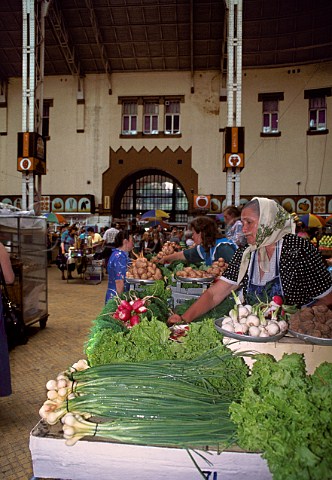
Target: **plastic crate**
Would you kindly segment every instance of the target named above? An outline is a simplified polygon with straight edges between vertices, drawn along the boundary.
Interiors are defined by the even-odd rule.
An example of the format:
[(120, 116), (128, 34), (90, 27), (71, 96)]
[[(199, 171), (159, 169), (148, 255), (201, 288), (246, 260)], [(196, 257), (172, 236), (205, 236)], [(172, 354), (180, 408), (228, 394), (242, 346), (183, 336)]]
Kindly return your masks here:
[(196, 300), (200, 297), (201, 293), (197, 295), (188, 294), (172, 292), (173, 305), (174, 309), (177, 305), (183, 304), (185, 301), (190, 300)]

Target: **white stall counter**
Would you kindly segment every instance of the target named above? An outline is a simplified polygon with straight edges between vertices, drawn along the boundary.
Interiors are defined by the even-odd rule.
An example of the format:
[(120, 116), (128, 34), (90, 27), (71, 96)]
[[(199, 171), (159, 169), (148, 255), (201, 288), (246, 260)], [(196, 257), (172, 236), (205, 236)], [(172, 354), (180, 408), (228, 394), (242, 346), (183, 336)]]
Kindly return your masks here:
[[(65, 441), (59, 433), (58, 437), (46, 434), (43, 422), (39, 422), (30, 435), (30, 448), (35, 479), (50, 478), (78, 480), (203, 480), (186, 450), (178, 448), (155, 447), (114, 443), (92, 439), (85, 439), (78, 441), (75, 445), (70, 447), (65, 445)], [(207, 463), (196, 453), (192, 452), (195, 460), (203, 471), (207, 480), (273, 480), (266, 462), (259, 454), (230, 451), (219, 453), (211, 451), (199, 452), (212, 463)]]

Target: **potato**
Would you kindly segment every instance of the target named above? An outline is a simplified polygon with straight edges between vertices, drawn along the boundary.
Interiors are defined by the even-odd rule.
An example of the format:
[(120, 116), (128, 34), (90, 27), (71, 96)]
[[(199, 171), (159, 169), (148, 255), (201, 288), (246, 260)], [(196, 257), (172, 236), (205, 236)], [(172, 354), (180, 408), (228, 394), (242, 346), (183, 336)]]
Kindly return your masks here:
[(327, 305), (314, 305), (312, 308), (312, 309), (315, 314), (318, 313), (324, 313), (328, 312), (329, 309), (328, 309)]

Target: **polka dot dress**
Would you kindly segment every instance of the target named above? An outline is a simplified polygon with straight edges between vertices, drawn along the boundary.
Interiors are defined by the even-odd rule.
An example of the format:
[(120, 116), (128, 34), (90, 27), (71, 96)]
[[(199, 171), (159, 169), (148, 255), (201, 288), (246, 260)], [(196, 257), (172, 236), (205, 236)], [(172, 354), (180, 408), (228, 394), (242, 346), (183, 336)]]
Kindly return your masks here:
[[(283, 239), (279, 264), (280, 274), (286, 304), (300, 306), (305, 305), (314, 299), (324, 294), (328, 294), (332, 289), (332, 278), (324, 264), (320, 252), (310, 242), (305, 239), (292, 234), (288, 234)], [(246, 248), (240, 248), (235, 254), (228, 268), (222, 277), (236, 283), (243, 253)], [(244, 295), (246, 294), (248, 282), (248, 272), (243, 279), (242, 284)]]

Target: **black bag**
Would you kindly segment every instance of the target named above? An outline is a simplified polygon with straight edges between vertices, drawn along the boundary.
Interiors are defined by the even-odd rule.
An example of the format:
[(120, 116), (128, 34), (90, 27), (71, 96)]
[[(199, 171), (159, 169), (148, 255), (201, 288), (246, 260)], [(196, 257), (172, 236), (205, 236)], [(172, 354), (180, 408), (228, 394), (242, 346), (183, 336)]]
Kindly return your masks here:
[(57, 266), (61, 271), (65, 271), (67, 268), (67, 259), (65, 255), (66, 254), (59, 253), (56, 258), (55, 262)]
[(27, 343), (28, 339), (27, 330), (23, 318), (21, 310), (10, 300), (7, 289), (5, 280), (0, 265), (0, 282), (2, 291), (2, 295), (3, 313), (4, 323), (7, 339), (9, 349), (13, 348), (18, 345), (22, 345)]

